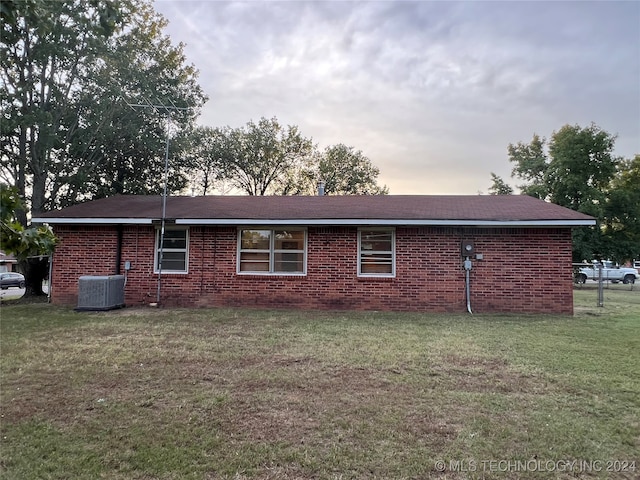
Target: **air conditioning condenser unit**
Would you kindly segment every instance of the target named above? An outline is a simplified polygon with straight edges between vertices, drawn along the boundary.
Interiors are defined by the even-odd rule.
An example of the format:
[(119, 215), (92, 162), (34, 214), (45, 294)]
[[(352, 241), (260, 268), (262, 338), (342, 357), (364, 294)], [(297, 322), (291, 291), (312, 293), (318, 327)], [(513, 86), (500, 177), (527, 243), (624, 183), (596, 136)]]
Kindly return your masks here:
[(75, 310), (90, 311), (96, 311), (109, 310), (124, 307), (124, 289), (125, 279), (124, 275), (110, 275), (108, 276), (83, 276), (79, 277), (78, 290), (78, 304)]

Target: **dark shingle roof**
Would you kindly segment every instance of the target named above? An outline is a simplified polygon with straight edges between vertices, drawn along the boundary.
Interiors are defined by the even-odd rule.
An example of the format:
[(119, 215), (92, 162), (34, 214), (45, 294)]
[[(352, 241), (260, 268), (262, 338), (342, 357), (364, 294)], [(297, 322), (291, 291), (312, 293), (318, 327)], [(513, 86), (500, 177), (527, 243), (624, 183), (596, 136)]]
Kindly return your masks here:
[[(235, 224), (243, 222), (268, 223), (275, 221), (314, 224), (361, 224), (365, 223), (402, 224), (485, 224), (496, 223), (523, 224), (532, 223), (560, 225), (590, 225), (595, 223), (592, 217), (527, 196), (519, 195), (492, 196), (488, 195), (456, 196), (381, 195), (375, 196), (208, 196), (201, 197), (173, 196), (167, 197), (166, 218), (175, 220), (179, 223)], [(85, 203), (39, 215), (33, 222), (64, 223), (147, 223), (162, 218), (162, 196), (149, 196), (121, 195)]]

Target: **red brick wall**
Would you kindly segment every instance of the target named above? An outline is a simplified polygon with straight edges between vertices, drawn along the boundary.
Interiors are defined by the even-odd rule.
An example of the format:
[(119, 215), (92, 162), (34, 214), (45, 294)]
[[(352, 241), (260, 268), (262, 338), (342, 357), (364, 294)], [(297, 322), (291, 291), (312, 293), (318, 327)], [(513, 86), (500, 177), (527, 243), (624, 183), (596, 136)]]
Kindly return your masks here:
[[(470, 274), (471, 304), (474, 313), (499, 312), (542, 312), (572, 314), (573, 309), (572, 296), (571, 229), (471, 229), (428, 227), (396, 227), (396, 278), (358, 278), (357, 273), (357, 227), (308, 227), (307, 276), (278, 276), (240, 275), (236, 274), (237, 232), (235, 227), (197, 227), (189, 228), (189, 274), (165, 274), (161, 279), (161, 303), (167, 306), (253, 306), (287, 308), (427, 311), (466, 311), (464, 273), (459, 245), (463, 238), (474, 239), (476, 252), (483, 255), (483, 260), (473, 260), (473, 268)], [(107, 275), (116, 273), (117, 229), (113, 227), (57, 226), (55, 231), (60, 240), (53, 259), (52, 300), (58, 304), (76, 305), (78, 277), (82, 275)], [(119, 273), (124, 274), (124, 261), (131, 261), (132, 267), (127, 276), (125, 299), (126, 305), (141, 305), (156, 301), (157, 275), (153, 273), (154, 245), (154, 228), (150, 226), (125, 226), (122, 231), (121, 267)]]

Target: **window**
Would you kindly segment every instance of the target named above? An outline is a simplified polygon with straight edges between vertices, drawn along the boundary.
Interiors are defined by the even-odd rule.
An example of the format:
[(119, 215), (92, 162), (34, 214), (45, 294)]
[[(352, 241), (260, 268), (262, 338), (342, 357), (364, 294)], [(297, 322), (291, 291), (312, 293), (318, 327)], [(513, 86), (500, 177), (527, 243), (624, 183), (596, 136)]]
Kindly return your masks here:
[(392, 229), (361, 229), (358, 233), (359, 237), (358, 250), (359, 259), (358, 268), (358, 276), (395, 276), (395, 231)]
[(301, 229), (240, 229), (239, 238), (238, 273), (277, 274), (306, 274), (306, 231)]
[[(162, 273), (186, 273), (188, 269), (188, 229), (172, 229), (165, 229), (162, 247)], [(156, 241), (155, 264), (154, 272), (158, 273), (160, 269), (160, 252), (161, 232), (158, 228), (156, 232)]]

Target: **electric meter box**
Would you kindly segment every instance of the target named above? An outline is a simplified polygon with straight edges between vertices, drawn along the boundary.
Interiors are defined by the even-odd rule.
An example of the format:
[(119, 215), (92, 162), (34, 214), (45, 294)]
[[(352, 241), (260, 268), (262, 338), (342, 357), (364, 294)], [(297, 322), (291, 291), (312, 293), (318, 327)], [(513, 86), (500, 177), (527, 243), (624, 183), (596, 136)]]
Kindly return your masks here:
[(461, 255), (464, 257), (469, 257), (474, 255), (475, 253), (475, 249), (473, 240), (462, 240), (461, 247)]

